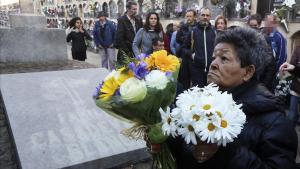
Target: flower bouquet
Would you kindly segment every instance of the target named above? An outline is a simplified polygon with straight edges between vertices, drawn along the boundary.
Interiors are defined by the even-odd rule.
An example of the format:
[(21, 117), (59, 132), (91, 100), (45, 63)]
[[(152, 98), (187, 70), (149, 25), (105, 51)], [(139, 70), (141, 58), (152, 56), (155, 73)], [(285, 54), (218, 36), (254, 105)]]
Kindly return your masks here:
[(187, 144), (191, 143), (195, 145), (197, 144), (197, 136), (202, 142), (215, 143), (219, 145), (226, 146), (226, 144), (233, 141), (240, 133), (246, 120), (246, 116), (241, 109), (242, 104), (237, 105), (232, 98), (232, 95), (225, 92), (222, 93), (215, 84), (210, 84), (203, 88), (194, 87), (185, 91), (177, 97), (176, 106), (171, 112), (169, 107), (166, 110), (160, 109), (163, 124), (162, 127), (163, 132), (167, 135), (171, 135), (174, 137), (181, 135)]
[(276, 79), (278, 82), (274, 90), (275, 96), (277, 96), (284, 100), (285, 101), (287, 101), (287, 97), (288, 97), (290, 93), (290, 89), (293, 77), (290, 73), (286, 72), (282, 73), (284, 72), (279, 72), (276, 77)]
[(168, 55), (164, 49), (153, 53), (149, 56), (142, 54), (134, 58), (127, 58), (124, 66), (111, 72), (97, 88), (94, 97), (97, 105), (106, 112), (120, 119), (126, 120), (134, 123), (133, 127), (124, 131), (124, 134), (131, 138), (148, 140), (153, 144), (160, 144), (160, 152), (153, 155), (154, 161), (157, 162), (159, 167), (164, 169), (175, 168), (175, 162), (171, 155), (165, 142), (167, 138), (161, 131), (161, 117), (159, 111), (160, 107), (165, 108), (171, 104), (175, 98), (177, 78), (180, 65), (180, 63), (177, 57), (172, 55)]

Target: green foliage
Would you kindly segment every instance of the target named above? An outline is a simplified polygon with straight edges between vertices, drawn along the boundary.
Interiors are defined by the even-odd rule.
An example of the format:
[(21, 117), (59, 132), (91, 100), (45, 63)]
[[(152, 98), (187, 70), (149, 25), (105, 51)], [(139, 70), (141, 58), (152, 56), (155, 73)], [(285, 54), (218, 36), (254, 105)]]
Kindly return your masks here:
[(123, 59), (122, 60), (118, 60), (115, 65), (115, 68), (118, 69), (128, 65), (131, 62), (135, 60), (134, 55), (134, 54), (128, 51), (122, 50), (120, 49), (121, 56), (119, 57)]
[(165, 140), (166, 140), (168, 136), (164, 135), (161, 129), (162, 125), (161, 123), (156, 123), (158, 124), (155, 124), (151, 126), (150, 127), (148, 134), (148, 137), (151, 143), (155, 144), (159, 144), (165, 142)]
[(276, 10), (275, 12), (277, 16), (278, 16), (280, 20), (284, 19), (287, 13), (288, 9), (288, 7), (286, 6), (282, 6), (281, 8)]

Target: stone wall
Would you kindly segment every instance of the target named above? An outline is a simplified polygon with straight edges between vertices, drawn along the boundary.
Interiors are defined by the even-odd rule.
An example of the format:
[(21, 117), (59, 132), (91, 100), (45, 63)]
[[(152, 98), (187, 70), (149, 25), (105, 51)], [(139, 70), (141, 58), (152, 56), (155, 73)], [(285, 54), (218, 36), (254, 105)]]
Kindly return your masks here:
[(9, 63), (19, 62), (26, 63), (58, 62), (67, 61), (67, 47), (65, 31), (61, 29), (46, 29), (46, 17), (26, 14), (21, 15), (11, 15), (10, 19), (12, 27), (0, 29), (0, 62)]

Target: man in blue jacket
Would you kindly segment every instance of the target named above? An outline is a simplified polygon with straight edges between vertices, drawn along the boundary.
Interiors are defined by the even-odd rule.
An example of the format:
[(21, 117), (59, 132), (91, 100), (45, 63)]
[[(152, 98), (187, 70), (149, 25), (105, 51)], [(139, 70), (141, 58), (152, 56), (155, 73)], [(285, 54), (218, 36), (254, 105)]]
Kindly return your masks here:
[(115, 24), (111, 21), (107, 20), (105, 12), (101, 11), (98, 15), (99, 20), (95, 22), (95, 26), (93, 31), (94, 41), (96, 45), (100, 50), (101, 63), (102, 67), (112, 70), (114, 68), (115, 60), (115, 55), (114, 40), (116, 32), (116, 28)]
[(265, 24), (264, 33), (266, 37), (266, 39), (268, 43), (272, 49), (273, 55), (275, 59), (276, 63), (276, 72), (280, 71), (279, 70), (280, 65), (281, 65), (285, 62), (287, 57), (286, 48), (286, 40), (282, 34), (276, 29), (276, 24), (275, 26), (276, 21), (276, 17), (274, 15), (270, 14), (266, 16), (265, 20)]

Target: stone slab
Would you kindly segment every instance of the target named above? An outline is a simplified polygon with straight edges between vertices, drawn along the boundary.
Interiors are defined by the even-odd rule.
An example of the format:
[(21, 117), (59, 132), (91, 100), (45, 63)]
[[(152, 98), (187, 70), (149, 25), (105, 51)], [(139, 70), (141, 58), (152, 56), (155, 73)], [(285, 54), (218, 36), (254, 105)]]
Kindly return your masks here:
[(6, 74), (0, 75), (0, 86), (8, 118), (16, 146), (22, 168), (25, 169), (34, 169), (73, 168), (80, 169), (109, 168), (136, 161), (143, 159), (149, 158), (149, 154), (145, 150), (145, 143), (142, 141), (131, 140), (121, 134), (122, 129), (129, 127), (131, 125), (121, 121), (105, 113), (95, 105), (92, 95), (96, 85), (108, 74), (107, 69), (97, 68), (90, 69), (33, 73), (11, 74)]
[(4, 29), (0, 29), (0, 62), (9, 63), (41, 63), (48, 62), (59, 63), (65, 61), (67, 61), (68, 57), (67, 52), (67, 47), (65, 31), (61, 29), (47, 29), (43, 28), (17, 27), (18, 28)]
[[(45, 16), (33, 14), (11, 14), (13, 15), (9, 15), (10, 24), (12, 28), (26, 27), (31, 28), (46, 28), (47, 22), (45, 21), (47, 21)], [(33, 13), (33, 10), (32, 11)]]

